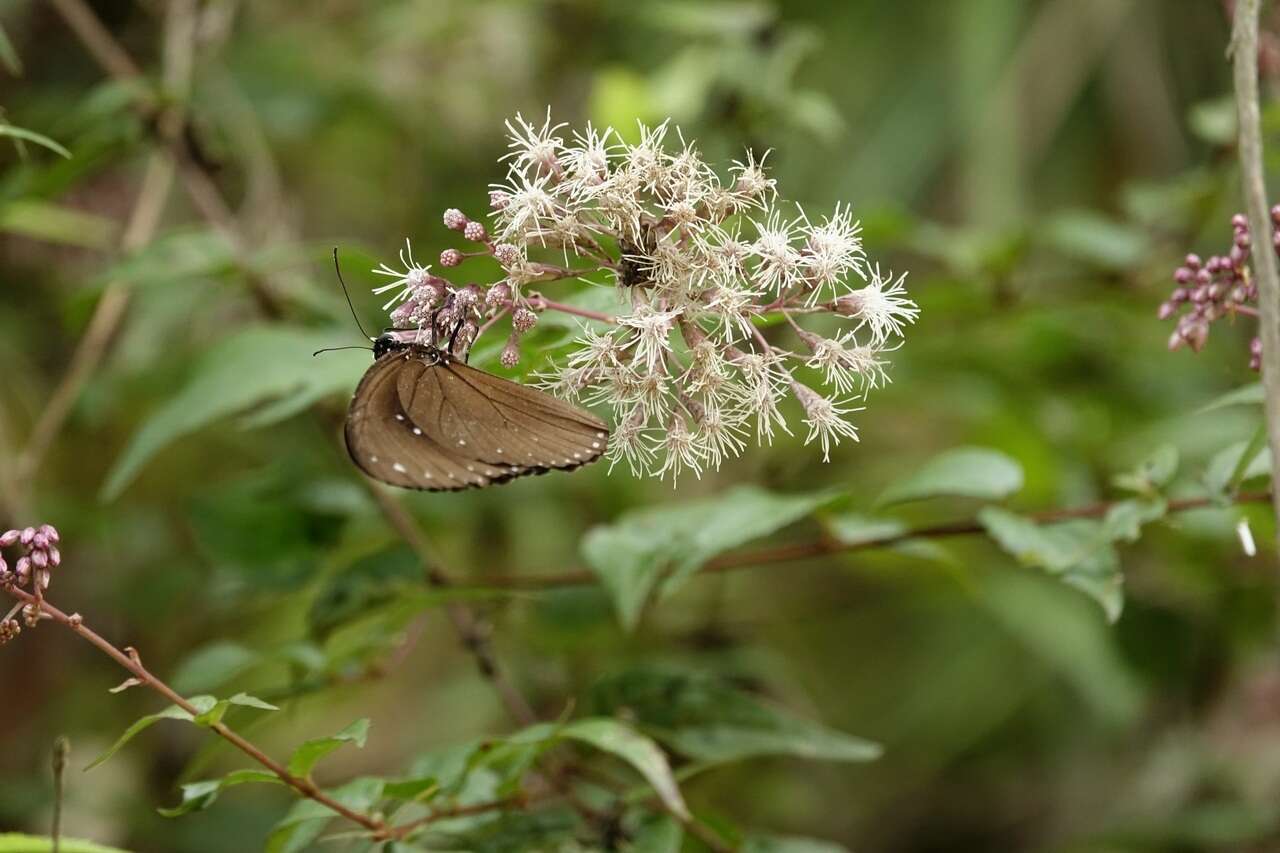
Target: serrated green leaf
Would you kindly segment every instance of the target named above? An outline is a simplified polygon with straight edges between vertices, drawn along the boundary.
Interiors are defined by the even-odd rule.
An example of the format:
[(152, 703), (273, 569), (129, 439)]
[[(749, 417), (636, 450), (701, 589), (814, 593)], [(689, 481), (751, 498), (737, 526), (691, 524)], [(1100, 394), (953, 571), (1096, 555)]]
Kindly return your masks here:
[(599, 681), (592, 692), (594, 707), (600, 713), (625, 713), (634, 717), (638, 725), (681, 755), (710, 766), (762, 756), (788, 756), (827, 761), (862, 762), (877, 759), (882, 752), (880, 745), (806, 720), (763, 702), (707, 674), (662, 667), (644, 667), (630, 670)]
[(312, 352), (348, 334), (339, 330), (319, 331), (282, 326), (249, 328), (220, 341), (202, 357), (185, 387), (149, 416), (114, 465), (102, 489), (104, 500), (116, 498), (153, 456), (174, 440), (216, 421), (272, 399), (299, 395), (311, 401), (325, 394), (350, 391), (368, 366), (364, 360), (340, 357), (351, 353), (336, 353), (328, 359), (313, 359)]
[(935, 457), (913, 474), (890, 484), (879, 497), (876, 505), (881, 506), (942, 496), (966, 497), (997, 500), (1017, 492), (1023, 485), (1023, 470), (1016, 461), (1004, 454), (988, 448), (966, 447), (947, 451)]
[(668, 810), (681, 818), (688, 819), (690, 815), (665, 755), (654, 741), (616, 720), (604, 718), (576, 720), (558, 730), (561, 736), (577, 740), (614, 755), (627, 762), (645, 778)]
[(979, 512), (979, 520), (994, 541), (1024, 565), (1041, 569), (1093, 597), (1103, 609), (1109, 621), (1115, 622), (1119, 618), (1123, 605), (1123, 580), (1119, 567), (1119, 559), (1100, 523), (1088, 520), (1075, 520), (1052, 525), (1040, 525), (1021, 516), (996, 507), (987, 507)]
[(36, 144), (56, 153), (65, 158), (70, 159), (72, 155), (67, 149), (57, 142), (43, 135), (27, 129), (0, 123), (0, 135)]
[(175, 817), (208, 808), (226, 788), (248, 783), (267, 783), (282, 784), (278, 776), (266, 771), (247, 769), (233, 772), (219, 779), (189, 783), (181, 785), (182, 799), (178, 806), (170, 808), (160, 808), (157, 812), (166, 817)]
[(335, 735), (308, 740), (295, 750), (288, 763), (288, 769), (291, 774), (301, 777), (307, 777), (318, 761), (343, 745), (350, 743), (362, 749), (367, 739), (370, 723), (369, 719), (361, 719), (354, 722)]
[(661, 595), (671, 594), (710, 557), (769, 534), (800, 520), (838, 496), (832, 493), (793, 495), (776, 494), (751, 486), (740, 486), (714, 498), (626, 514), (612, 524), (591, 529), (584, 538), (581, 547), (584, 560), (597, 573), (613, 599), (623, 625), (631, 630), (637, 625), (645, 605), (664, 576)]
[[(48, 837), (27, 835), (19, 833), (0, 833), (0, 853), (53, 853), (52, 841)], [(130, 853), (124, 849), (97, 844), (91, 841), (73, 838), (61, 837), (60, 842), (60, 853)]]

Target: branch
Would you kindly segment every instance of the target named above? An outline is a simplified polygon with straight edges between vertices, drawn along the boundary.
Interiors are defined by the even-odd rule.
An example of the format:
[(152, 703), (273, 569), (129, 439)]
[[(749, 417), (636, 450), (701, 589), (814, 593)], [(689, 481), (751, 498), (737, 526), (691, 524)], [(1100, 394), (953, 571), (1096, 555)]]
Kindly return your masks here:
[[(831, 538), (825, 538), (728, 553), (708, 560), (700, 569), (700, 573), (720, 573), (776, 563), (808, 559), (827, 555), (883, 548), (918, 539), (937, 539), (986, 533), (984, 528), (977, 518), (916, 528), (892, 534), (850, 543)], [(598, 582), (598, 576), (589, 569), (576, 569), (556, 574), (498, 576), (484, 580), (485, 588), (534, 590), (589, 585)], [(1074, 519), (1102, 518), (1117, 502), (1101, 502), (1081, 507), (1049, 510), (1028, 514), (1027, 518), (1040, 524), (1052, 524)], [(1212, 497), (1173, 500), (1168, 503), (1168, 512), (1175, 513), (1215, 506), (1217, 502)], [(1263, 502), (1271, 499), (1270, 492), (1251, 492), (1237, 495), (1233, 503), (1240, 504)]]
[[(14, 586), (8, 586), (5, 591), (26, 604), (38, 605), (41, 613), (71, 630), (100, 650), (129, 672), (142, 685), (158, 693), (193, 716), (199, 716), (200, 711), (163, 681), (144, 667), (137, 656), (130, 656), (84, 624), (79, 615), (68, 615), (48, 602)], [(352, 810), (328, 795), (309, 779), (295, 776), (256, 746), (235, 732), (222, 722), (212, 724), (209, 728), (236, 748), (267, 769), (302, 796), (317, 802), (339, 815), (367, 829), (379, 838), (386, 838), (390, 830), (382, 819)]]
[[(1252, 256), (1259, 294), (1260, 327), (1262, 344), (1262, 382), (1264, 388), (1268, 443), (1271, 451), (1271, 474), (1273, 483), (1280, 484), (1280, 274), (1277, 269), (1277, 256), (1267, 236), (1273, 231), (1267, 199), (1258, 86), (1258, 56), (1259, 0), (1239, 0), (1235, 6), (1231, 50), (1239, 128), (1239, 153), (1243, 191), (1250, 228), (1255, 243)], [(1280, 536), (1280, 488), (1276, 488), (1273, 506)]]

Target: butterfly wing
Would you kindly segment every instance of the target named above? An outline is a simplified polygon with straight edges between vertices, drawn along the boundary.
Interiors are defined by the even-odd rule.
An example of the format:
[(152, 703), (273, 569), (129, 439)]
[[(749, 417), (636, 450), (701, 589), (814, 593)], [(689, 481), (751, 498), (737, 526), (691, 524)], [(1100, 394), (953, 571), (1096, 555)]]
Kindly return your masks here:
[(592, 414), (549, 395), (453, 361), (432, 364), (420, 361), (397, 374), (400, 403), (415, 425), (440, 446), (457, 455), (469, 457), (487, 465), (508, 467), (514, 476), (549, 469), (570, 470), (598, 459), (607, 448), (608, 430), (604, 422)]
[(364, 375), (352, 399), (345, 422), (345, 439), (350, 456), (358, 467), (372, 478), (398, 487), (435, 491), (448, 491), (481, 487), (519, 476), (511, 466), (495, 466), (451, 452), (414, 423), (401, 405), (398, 383), (405, 371), (420, 376), (421, 359), (402, 351), (386, 353)]

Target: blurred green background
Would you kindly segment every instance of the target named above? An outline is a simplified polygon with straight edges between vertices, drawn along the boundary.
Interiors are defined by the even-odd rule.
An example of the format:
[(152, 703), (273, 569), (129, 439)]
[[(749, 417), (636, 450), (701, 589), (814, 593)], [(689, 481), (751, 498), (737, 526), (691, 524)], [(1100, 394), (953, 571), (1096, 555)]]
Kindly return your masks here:
[[(242, 416), (221, 418), (166, 447), (109, 501), (102, 486), (136, 431), (181, 390), (215, 345), (259, 321), (251, 284), (269, 276), (291, 315), (332, 346), (359, 342), (328, 263), (338, 244), (365, 324), (379, 322), (368, 269), (411, 237), (421, 260), (453, 244), (439, 217), (450, 206), (481, 216), (504, 149), (502, 121), (517, 112), (622, 128), (671, 116), (715, 163), (767, 148), (782, 194), (816, 210), (851, 201), (871, 256), (904, 271), (923, 313), (859, 421), (862, 444), (841, 446), (829, 465), (794, 438), (675, 488), (598, 466), (474, 493), (404, 496), (455, 576), (472, 580), (577, 567), (582, 533), (631, 509), (668, 506), (746, 483), (784, 492), (829, 487), (849, 493), (837, 511), (868, 512), (882, 488), (948, 447), (978, 444), (1008, 453), (1027, 474), (1015, 509), (1073, 506), (1113, 496), (1110, 478), (1165, 442), (1182, 451), (1174, 495), (1203, 495), (1202, 472), (1213, 455), (1254, 432), (1255, 408), (1199, 409), (1220, 394), (1255, 380), (1246, 365), (1251, 327), (1220, 324), (1203, 354), (1165, 352), (1171, 326), (1154, 319), (1182, 253), (1226, 250), (1238, 195), (1224, 6), (1211, 0), (901, 0), (897, 2), (316, 2), (200, 2), (193, 45), (167, 67), (192, 63), (186, 106), (192, 139), (252, 242), (238, 259), (176, 181), (147, 246), (117, 249), (155, 138), (131, 105), (135, 90), (107, 78), (49, 3), (2, 2), (0, 22), (20, 63), (0, 73), (2, 118), (66, 144), (71, 160), (29, 144), (0, 150), (0, 452), (11, 469), (106, 287), (123, 280), (132, 294), (123, 323), (30, 484), (6, 501), (13, 523), (57, 523), (65, 545), (51, 596), (187, 692), (248, 690), (288, 702), (246, 730), (273, 753), (367, 715), (374, 731), (365, 750), (334, 755), (321, 781), (399, 772), (417, 752), (511, 728), (496, 699), (429, 601), (420, 639), (385, 677), (345, 678), (388, 652), (423, 601), (397, 594), (413, 573), (347, 462), (336, 430), (303, 413), (249, 429)], [(1181, 513), (1122, 550), (1126, 611), (1114, 626), (1084, 596), (1028, 570), (979, 537), (697, 577), (626, 633), (600, 587), (479, 597), (501, 659), (546, 719), (587, 698), (597, 680), (635, 664), (672, 663), (723, 676), (815, 721), (883, 743), (885, 756), (866, 765), (755, 758), (691, 779), (684, 790), (697, 811), (765, 832), (821, 837), (862, 851), (1171, 851), (1280, 849), (1280, 677), (1275, 649), (1272, 535), (1264, 507)], [(57, 734), (72, 740), (67, 832), (138, 851), (255, 850), (290, 803), (283, 790), (229, 791), (211, 810), (169, 821), (154, 810), (176, 801), (176, 783), (241, 763), (192, 727), (156, 726), (92, 773), (78, 770), (160, 699), (139, 689), (108, 696), (122, 672), (68, 632), (41, 626), (0, 651), (0, 829), (45, 832), (51, 803), (48, 755)], [(117, 0), (92, 6), (153, 82), (164, 81), (167, 3)], [(300, 347), (330, 408), (368, 363), (357, 351), (314, 360)], [(914, 524), (969, 517), (977, 503), (942, 499), (889, 512)], [(1246, 559), (1231, 530), (1249, 516), (1265, 556)], [(813, 538), (818, 524), (808, 520), (778, 538)]]

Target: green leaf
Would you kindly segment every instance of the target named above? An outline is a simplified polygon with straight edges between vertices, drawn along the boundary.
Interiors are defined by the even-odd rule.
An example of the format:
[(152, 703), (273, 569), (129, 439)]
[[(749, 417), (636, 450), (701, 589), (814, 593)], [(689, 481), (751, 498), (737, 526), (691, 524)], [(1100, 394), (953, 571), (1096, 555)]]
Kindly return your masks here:
[(1176, 473), (1180, 456), (1175, 446), (1166, 444), (1158, 448), (1131, 471), (1116, 475), (1113, 479), (1114, 484), (1119, 488), (1145, 495), (1152, 494), (1168, 484)]
[(232, 772), (220, 779), (189, 783), (181, 785), (182, 801), (175, 807), (158, 809), (159, 813), (166, 817), (175, 817), (208, 808), (226, 788), (248, 783), (268, 783), (281, 784), (281, 780), (275, 775), (266, 771), (247, 769)]
[(234, 695), (227, 700), (230, 704), (245, 707), (268, 711), (279, 711), (278, 707), (256, 697), (242, 692)]
[(680, 853), (683, 840), (683, 829), (678, 821), (666, 814), (646, 814), (632, 835), (631, 853)]
[(0, 208), (0, 230), (10, 233), (59, 244), (101, 250), (112, 248), (117, 240), (118, 226), (111, 219), (49, 202), (35, 199), (22, 199), (5, 202)]
[(225, 641), (210, 644), (199, 649), (187, 657), (179, 666), (171, 681), (171, 685), (180, 693), (214, 689), (242, 674), (260, 662), (261, 656), (256, 652), (240, 644)]
[(1068, 256), (1107, 270), (1130, 270), (1150, 254), (1150, 240), (1144, 230), (1088, 210), (1073, 210), (1054, 214), (1041, 228), (1044, 240), (1054, 249)]
[(666, 667), (640, 667), (603, 679), (592, 689), (594, 711), (603, 714), (624, 714), (636, 720), (638, 725), (677, 752), (709, 766), (761, 756), (791, 756), (815, 760), (862, 762), (878, 759), (882, 750), (877, 744), (804, 719), (763, 702), (709, 674)]
[(1256, 382), (1231, 391), (1217, 398), (1199, 409), (1199, 413), (1204, 413), (1222, 408), (1239, 405), (1262, 405), (1265, 401), (1265, 393), (1261, 382)]
[(613, 754), (630, 764), (646, 779), (668, 810), (679, 817), (688, 819), (690, 815), (665, 755), (654, 742), (619, 721), (605, 718), (576, 720), (560, 729), (559, 734), (588, 744), (599, 750)]
[(1260, 444), (1255, 441), (1243, 441), (1231, 444), (1213, 456), (1207, 466), (1203, 476), (1206, 487), (1211, 493), (1220, 497), (1227, 496), (1251, 479), (1269, 476), (1271, 467), (1271, 455), (1264, 439)]
[(1001, 499), (1018, 491), (1023, 485), (1023, 473), (1020, 465), (1005, 454), (987, 448), (965, 447), (947, 451), (935, 457), (913, 474), (890, 485), (879, 497), (877, 505), (882, 506), (940, 496), (970, 497), (991, 500)]
[[(323, 830), (326, 824), (337, 815), (319, 802), (309, 799), (300, 799), (274, 828), (265, 845), (265, 853), (296, 853), (300, 851), (313, 849), (312, 843)], [(369, 812), (382, 796), (385, 783), (380, 779), (361, 777), (327, 793), (335, 800), (344, 806), (358, 812)]]
[(843, 543), (849, 545), (858, 545), (870, 542), (875, 542), (900, 536), (908, 530), (907, 525), (896, 519), (877, 518), (854, 513), (839, 513), (827, 519), (826, 526), (831, 535)]
[[(136, 721), (119, 737), (115, 743), (84, 769), (89, 770), (100, 765), (109, 759), (137, 735), (161, 720), (172, 719), (191, 722), (195, 719), (189, 712), (176, 705), (172, 705), (159, 712), (145, 716)], [(196, 707), (199, 714), (207, 713), (217, 703), (213, 696), (196, 696), (188, 700)]]
[(101, 492), (105, 500), (116, 498), (155, 454), (178, 438), (228, 416), (275, 398), (290, 397), (313, 401), (327, 395), (352, 389), (367, 366), (366, 361), (339, 352), (325, 359), (312, 359), (312, 352), (349, 334), (344, 330), (319, 331), (281, 326), (250, 328), (220, 341), (200, 359), (188, 384), (150, 416), (115, 463)]
[(742, 853), (847, 853), (847, 848), (833, 842), (823, 840), (794, 836), (754, 835), (745, 839), (741, 849)]
[[(52, 853), (53, 848), (51, 839), (41, 836), (34, 836), (17, 833), (0, 833), (0, 853)], [(61, 837), (60, 842), (60, 853), (130, 853), (120, 848), (110, 847), (80, 839)]]
[(1096, 521), (1075, 520), (1052, 525), (1039, 525), (1029, 519), (996, 507), (987, 507), (980, 511), (979, 519), (992, 539), (1024, 565), (1040, 569), (1079, 589), (1095, 599), (1111, 622), (1119, 618), (1123, 605), (1123, 579), (1119, 569), (1119, 559), (1102, 525)]
[(795, 495), (774, 494), (752, 486), (740, 486), (714, 498), (625, 514), (613, 524), (594, 528), (582, 539), (582, 555), (612, 596), (624, 626), (632, 630), (638, 623), (643, 609), (662, 577), (667, 576), (661, 594), (670, 594), (709, 558), (742, 544), (770, 534), (801, 519), (837, 496), (831, 493)]
[(1167, 501), (1160, 499), (1134, 499), (1116, 503), (1109, 508), (1103, 520), (1103, 535), (1112, 542), (1121, 541), (1133, 543), (1140, 538), (1142, 525), (1164, 518), (1168, 509)]
[(344, 744), (351, 743), (358, 748), (363, 748), (367, 738), (370, 723), (369, 719), (361, 719), (354, 722), (335, 735), (308, 740), (295, 750), (288, 763), (288, 769), (291, 774), (301, 777), (307, 777), (317, 762)]
[(55, 141), (36, 132), (6, 124), (0, 123), (0, 136), (6, 136), (20, 140), (34, 143), (55, 152), (65, 158), (70, 159), (72, 155), (65, 147)]
[(1198, 102), (1191, 107), (1188, 113), (1188, 123), (1193, 133), (1204, 141), (1214, 145), (1229, 145), (1235, 142), (1237, 135), (1237, 119), (1236, 108), (1233, 98), (1228, 95)]

